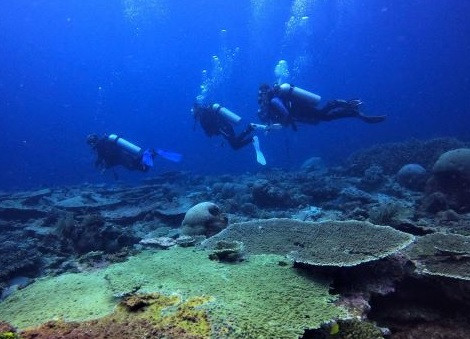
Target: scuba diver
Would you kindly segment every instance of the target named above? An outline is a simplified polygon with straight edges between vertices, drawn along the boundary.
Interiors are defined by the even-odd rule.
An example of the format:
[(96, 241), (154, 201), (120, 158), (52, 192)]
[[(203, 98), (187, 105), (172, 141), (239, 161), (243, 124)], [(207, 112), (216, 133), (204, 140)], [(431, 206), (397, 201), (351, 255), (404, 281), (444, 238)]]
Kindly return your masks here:
[(292, 126), (293, 130), (297, 130), (296, 123), (317, 124), (323, 121), (330, 121), (343, 118), (357, 118), (367, 123), (378, 123), (384, 121), (387, 116), (367, 116), (362, 113), (359, 108), (363, 104), (361, 100), (355, 99), (347, 101), (343, 100), (334, 100), (330, 101), (322, 108), (316, 108), (322, 97), (318, 95), (287, 83), (272, 87), (266, 84), (262, 84), (259, 89), (258, 96), (258, 101), (259, 107), (258, 114), (262, 122), (270, 124), (277, 123), (286, 126)]
[(148, 149), (144, 150), (140, 147), (122, 138), (115, 134), (105, 135), (101, 137), (96, 134), (90, 134), (87, 138), (87, 143), (97, 154), (97, 158), (95, 161), (95, 167), (104, 170), (120, 165), (131, 171), (138, 171), (147, 172), (150, 168), (154, 166), (154, 158), (158, 155), (175, 162), (179, 162), (182, 156), (180, 154), (161, 150)]
[(252, 144), (255, 150), (258, 164), (265, 165), (266, 161), (264, 156), (260, 148), (258, 136), (252, 134), (255, 129), (262, 129), (267, 126), (256, 124), (249, 124), (245, 130), (238, 135), (237, 136), (233, 126), (239, 123), (241, 119), (241, 117), (219, 104), (215, 103), (211, 105), (204, 105), (197, 103), (193, 104), (192, 112), (196, 122), (198, 120), (206, 135), (210, 137), (219, 135), (226, 139), (234, 151), (240, 149), (249, 144)]

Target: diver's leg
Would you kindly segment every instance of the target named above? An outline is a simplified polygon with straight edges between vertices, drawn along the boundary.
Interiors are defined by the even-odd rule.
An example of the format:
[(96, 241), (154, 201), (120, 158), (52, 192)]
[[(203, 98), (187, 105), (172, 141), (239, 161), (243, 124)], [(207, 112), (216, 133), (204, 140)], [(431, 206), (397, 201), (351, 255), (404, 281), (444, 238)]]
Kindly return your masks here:
[(357, 118), (367, 123), (376, 123), (381, 122), (385, 120), (386, 116), (369, 116), (365, 115), (360, 111), (359, 107), (362, 103), (362, 101), (355, 99), (347, 101), (341, 100), (335, 100), (328, 103), (322, 110), (321, 119), (327, 121), (350, 117)]
[(235, 150), (237, 150), (253, 142), (253, 138), (251, 135), (247, 137), (246, 135), (241, 135), (237, 137), (227, 138), (226, 138), (228, 141), (231, 147)]
[(329, 121), (343, 118), (352, 117), (359, 117), (360, 113), (357, 106), (352, 105), (348, 102), (343, 100), (334, 100), (329, 102), (319, 111), (319, 119), (325, 121)]

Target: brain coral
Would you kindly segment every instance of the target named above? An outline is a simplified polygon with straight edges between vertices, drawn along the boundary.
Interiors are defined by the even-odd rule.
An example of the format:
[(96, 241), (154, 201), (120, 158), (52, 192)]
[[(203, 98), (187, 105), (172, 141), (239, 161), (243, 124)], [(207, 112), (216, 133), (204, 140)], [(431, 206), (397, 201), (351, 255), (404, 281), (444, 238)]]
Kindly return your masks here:
[(421, 237), (411, 246), (406, 251), (410, 258), (417, 263), (418, 271), (424, 274), (449, 277), (464, 280), (470, 280), (470, 237), (454, 234), (435, 233)]
[(203, 235), (210, 236), (222, 230), (228, 223), (227, 217), (223, 214), (218, 206), (211, 202), (202, 202), (190, 208), (186, 213), (182, 223), (182, 233), (186, 235)]
[(441, 155), (434, 165), (433, 170), (433, 175), (430, 187), (430, 191), (434, 191), (436, 190), (445, 193), (447, 202), (450, 208), (454, 209), (460, 212), (465, 212), (470, 210), (470, 148), (460, 148), (449, 151)]
[(461, 148), (446, 152), (440, 156), (436, 162), (433, 167), (433, 173), (439, 175), (457, 175), (459, 179), (464, 180), (468, 182), (470, 181), (470, 148)]
[(385, 257), (402, 249), (412, 242), (414, 238), (412, 235), (398, 231), (388, 226), (378, 226), (368, 222), (352, 221), (330, 221), (317, 223), (286, 219), (270, 219), (245, 222), (231, 225), (222, 232), (203, 242), (203, 247), (212, 248), (219, 240), (240, 241), (244, 243), (246, 253), (251, 254), (267, 253), (283, 255), (288, 254), (295, 261), (318, 266), (354, 266), (364, 262), (372, 261)]

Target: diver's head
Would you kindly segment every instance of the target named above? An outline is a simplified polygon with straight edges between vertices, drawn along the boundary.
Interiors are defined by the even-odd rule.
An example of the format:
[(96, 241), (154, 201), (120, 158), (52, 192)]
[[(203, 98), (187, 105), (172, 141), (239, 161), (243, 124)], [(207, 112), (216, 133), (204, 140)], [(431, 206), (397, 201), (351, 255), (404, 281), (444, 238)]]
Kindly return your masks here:
[(267, 101), (272, 91), (271, 86), (270, 86), (267, 84), (263, 84), (259, 86), (258, 95), (258, 104), (261, 105)]
[(261, 121), (265, 123), (269, 123), (270, 122), (269, 118), (270, 114), (269, 105), (270, 101), (274, 95), (273, 90), (271, 86), (267, 84), (263, 84), (259, 86), (258, 97), (258, 102), (259, 108), (257, 114)]
[(191, 110), (191, 114), (192, 114), (195, 120), (199, 120), (201, 116), (202, 112), (202, 111), (204, 108), (202, 104), (195, 102)]
[(89, 134), (86, 141), (89, 146), (93, 148), (97, 148), (96, 147), (100, 138), (99, 137), (97, 134)]

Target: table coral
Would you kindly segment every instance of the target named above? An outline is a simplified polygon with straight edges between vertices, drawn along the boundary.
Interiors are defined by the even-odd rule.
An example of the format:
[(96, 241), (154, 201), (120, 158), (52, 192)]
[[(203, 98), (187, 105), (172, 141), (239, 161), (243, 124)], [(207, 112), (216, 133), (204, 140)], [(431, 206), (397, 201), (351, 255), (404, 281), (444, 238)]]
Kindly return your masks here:
[(354, 266), (366, 262), (376, 260), (397, 252), (411, 243), (415, 239), (412, 235), (398, 231), (390, 227), (374, 225), (368, 222), (350, 221), (305, 222), (289, 219), (256, 220), (232, 225), (217, 235), (203, 242), (204, 247), (213, 248), (217, 242), (222, 240), (231, 241), (243, 241), (247, 254), (272, 253), (270, 254), (288, 255), (295, 261), (318, 266)]
[(418, 264), (418, 271), (427, 275), (443, 276), (463, 280), (470, 281), (470, 237), (454, 234), (434, 233), (419, 238), (416, 243), (407, 250), (407, 254)]
[[(223, 264), (208, 259), (208, 252), (189, 248), (174, 248), (167, 251), (145, 252), (131, 258), (125, 262), (112, 265), (100, 271), (86, 274), (67, 275), (38, 281), (13, 295), (0, 305), (0, 317), (21, 328), (40, 324), (50, 320), (63, 318), (68, 321), (103, 318), (103, 313), (110, 314), (114, 306), (113, 296), (138, 289), (137, 293), (158, 293), (168, 298), (176, 298), (180, 301), (159, 311), (165, 316), (159, 320), (157, 328), (172, 328), (181, 332), (171, 334), (176, 337), (182, 333), (194, 333), (194, 338), (203, 338), (210, 323), (210, 337), (244, 338), (251, 337), (298, 338), (306, 329), (319, 327), (323, 322), (349, 316), (344, 309), (334, 305), (335, 298), (329, 294), (329, 282), (315, 276), (288, 266), (278, 265), (282, 257), (275, 255), (255, 255), (237, 265)], [(146, 307), (149, 301), (135, 301), (131, 304)], [(140, 326), (147, 330), (147, 323), (141, 320)]]

